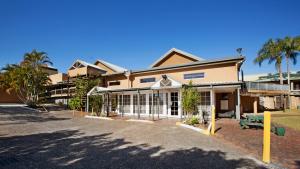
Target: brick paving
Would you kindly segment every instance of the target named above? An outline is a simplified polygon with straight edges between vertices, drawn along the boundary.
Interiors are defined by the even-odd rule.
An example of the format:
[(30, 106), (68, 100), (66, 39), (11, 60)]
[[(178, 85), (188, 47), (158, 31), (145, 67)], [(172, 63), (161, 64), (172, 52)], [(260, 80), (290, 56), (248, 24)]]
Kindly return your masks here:
[[(253, 155), (260, 160), (262, 157), (263, 135), (263, 129), (241, 129), (237, 121), (230, 119), (219, 119), (216, 124), (217, 133), (216, 134), (217, 138), (225, 140), (232, 143)], [(300, 132), (290, 128), (285, 127), (286, 131), (285, 136), (278, 136), (272, 133), (271, 136), (271, 162), (279, 164), (287, 168), (294, 169), (300, 169)]]

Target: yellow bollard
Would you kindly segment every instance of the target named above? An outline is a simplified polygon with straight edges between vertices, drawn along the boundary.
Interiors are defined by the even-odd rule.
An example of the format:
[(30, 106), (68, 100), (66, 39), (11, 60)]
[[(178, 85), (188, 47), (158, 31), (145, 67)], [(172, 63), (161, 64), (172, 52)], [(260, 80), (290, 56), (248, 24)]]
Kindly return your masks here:
[(211, 115), (211, 125), (212, 123), (211, 128), (211, 135), (214, 135), (215, 133), (215, 107), (216, 106), (212, 105), (211, 110), (212, 114)]
[(270, 139), (271, 123), (271, 116), (270, 112), (266, 111), (265, 113), (264, 111), (264, 130), (263, 147), (263, 161), (266, 163), (270, 163)]

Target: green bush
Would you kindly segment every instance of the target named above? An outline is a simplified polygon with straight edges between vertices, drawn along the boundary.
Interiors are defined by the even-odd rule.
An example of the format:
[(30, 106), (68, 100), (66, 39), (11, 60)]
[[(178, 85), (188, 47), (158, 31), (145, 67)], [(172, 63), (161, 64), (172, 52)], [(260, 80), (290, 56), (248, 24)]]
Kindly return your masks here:
[(70, 99), (69, 104), (68, 103), (69, 108), (73, 110), (73, 111), (80, 108), (81, 106), (80, 99), (77, 97), (73, 97), (75, 98)]
[(195, 116), (191, 117), (191, 118), (187, 120), (187, 124), (192, 125), (199, 124), (199, 119), (196, 117)]

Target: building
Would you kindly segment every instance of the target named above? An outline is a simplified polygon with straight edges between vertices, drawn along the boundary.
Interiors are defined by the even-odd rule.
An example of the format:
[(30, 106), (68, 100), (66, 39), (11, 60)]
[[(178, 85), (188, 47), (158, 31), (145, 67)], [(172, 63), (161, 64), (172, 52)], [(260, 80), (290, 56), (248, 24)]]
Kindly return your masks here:
[[(296, 72), (291, 72), (290, 77), (290, 86), (291, 104), (291, 108), (293, 109), (297, 109), (300, 104), (300, 71)], [(280, 84), (280, 80), (278, 72), (274, 74), (270, 73), (264, 73), (266, 74), (261, 74), (249, 75), (245, 76), (245, 80), (261, 84), (272, 85)], [(278, 109), (282, 108), (281, 106), (280, 97), (282, 97), (278, 94), (274, 95), (274, 93), (271, 95), (266, 95), (259, 97), (259, 102), (261, 106), (266, 108), (269, 109)], [(283, 73), (283, 84), (288, 85), (287, 72)], [(284, 104), (286, 104), (286, 107), (289, 107), (287, 94), (285, 95), (286, 99)]]
[(183, 112), (181, 104), (181, 87), (192, 81), (194, 87), (198, 90), (201, 97), (198, 108), (200, 113), (210, 117), (212, 105), (216, 107), (217, 115), (221, 115), (225, 113), (231, 112), (233, 117), (240, 118), (240, 92), (243, 83), (239, 78), (240, 69), (245, 59), (243, 56), (234, 57), (230, 57), (212, 60), (206, 60), (186, 52), (173, 48), (166, 53), (150, 65), (149, 69), (129, 71), (124, 70), (102, 75), (104, 81), (104, 85), (93, 88), (89, 93), (89, 98), (93, 95), (104, 95), (106, 102), (106, 107), (107, 111), (113, 111), (120, 114), (146, 116), (157, 114), (161, 116), (170, 117), (179, 117), (183, 116)]

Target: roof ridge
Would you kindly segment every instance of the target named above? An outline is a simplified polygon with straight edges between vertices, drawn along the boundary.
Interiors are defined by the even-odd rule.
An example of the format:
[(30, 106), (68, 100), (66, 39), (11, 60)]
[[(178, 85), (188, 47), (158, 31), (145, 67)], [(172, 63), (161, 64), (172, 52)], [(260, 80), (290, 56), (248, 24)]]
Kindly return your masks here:
[(165, 58), (170, 54), (173, 52), (176, 52), (182, 54), (198, 61), (201, 61), (206, 60), (202, 58), (187, 52), (176, 48), (174, 47), (169, 50), (163, 55), (154, 62), (151, 64), (149, 68), (153, 68), (154, 66)]

